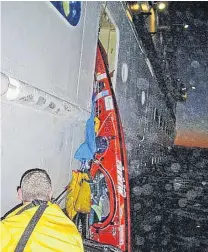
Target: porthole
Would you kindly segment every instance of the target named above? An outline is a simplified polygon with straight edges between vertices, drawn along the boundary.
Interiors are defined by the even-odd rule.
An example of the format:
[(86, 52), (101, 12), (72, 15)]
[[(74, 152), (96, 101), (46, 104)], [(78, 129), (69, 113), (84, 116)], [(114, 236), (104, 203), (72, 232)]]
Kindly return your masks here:
[(125, 63), (123, 63), (122, 68), (122, 73), (121, 71), (122, 76), (122, 80), (124, 84), (127, 80), (128, 78), (128, 65)]

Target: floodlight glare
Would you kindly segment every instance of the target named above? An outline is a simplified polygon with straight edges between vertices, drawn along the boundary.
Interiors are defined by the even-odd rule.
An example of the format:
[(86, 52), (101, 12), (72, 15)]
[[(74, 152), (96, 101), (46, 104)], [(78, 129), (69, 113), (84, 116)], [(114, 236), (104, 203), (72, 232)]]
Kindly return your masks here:
[(160, 11), (164, 11), (167, 7), (167, 3), (163, 2), (159, 2), (157, 5), (157, 9)]
[(130, 10), (134, 11), (138, 11), (140, 9), (140, 5), (137, 3), (135, 4), (129, 5)]

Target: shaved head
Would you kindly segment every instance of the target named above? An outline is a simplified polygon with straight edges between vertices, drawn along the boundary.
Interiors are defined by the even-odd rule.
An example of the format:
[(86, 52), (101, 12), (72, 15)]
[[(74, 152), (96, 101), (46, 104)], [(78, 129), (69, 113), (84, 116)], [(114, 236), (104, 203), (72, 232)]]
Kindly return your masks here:
[(25, 172), (22, 177), (20, 182), (20, 186), (22, 194), (22, 198), (23, 202), (31, 202), (34, 200), (38, 200), (49, 201), (51, 200), (52, 188), (51, 180), (49, 176), (45, 170), (40, 169), (36, 168), (38, 169), (32, 169)]

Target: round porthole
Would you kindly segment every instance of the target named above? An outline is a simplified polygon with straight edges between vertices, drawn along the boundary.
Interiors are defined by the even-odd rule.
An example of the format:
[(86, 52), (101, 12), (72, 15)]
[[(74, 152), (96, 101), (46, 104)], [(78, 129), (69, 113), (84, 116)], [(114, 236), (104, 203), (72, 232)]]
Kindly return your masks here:
[(141, 98), (141, 102), (143, 106), (144, 104), (146, 99), (145, 92), (146, 91), (142, 91)]
[(122, 76), (122, 80), (124, 84), (127, 80), (128, 78), (128, 65), (125, 63), (123, 63), (122, 68), (122, 74), (121, 72)]

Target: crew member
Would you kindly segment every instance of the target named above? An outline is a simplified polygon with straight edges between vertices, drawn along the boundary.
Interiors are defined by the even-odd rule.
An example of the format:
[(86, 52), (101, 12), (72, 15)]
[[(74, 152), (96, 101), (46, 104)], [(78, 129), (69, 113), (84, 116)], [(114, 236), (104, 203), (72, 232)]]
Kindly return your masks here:
[(54, 251), (60, 252), (64, 251), (83, 252), (83, 246), (80, 234), (74, 224), (62, 211), (58, 205), (51, 203), (52, 191), (51, 179), (45, 170), (39, 169), (30, 169), (21, 177), (20, 186), (18, 190), (18, 195), (23, 204), (22, 206), (12, 212), (1, 221), (1, 252), (8, 252), (32, 251), (36, 252), (47, 251), (47, 252)]

